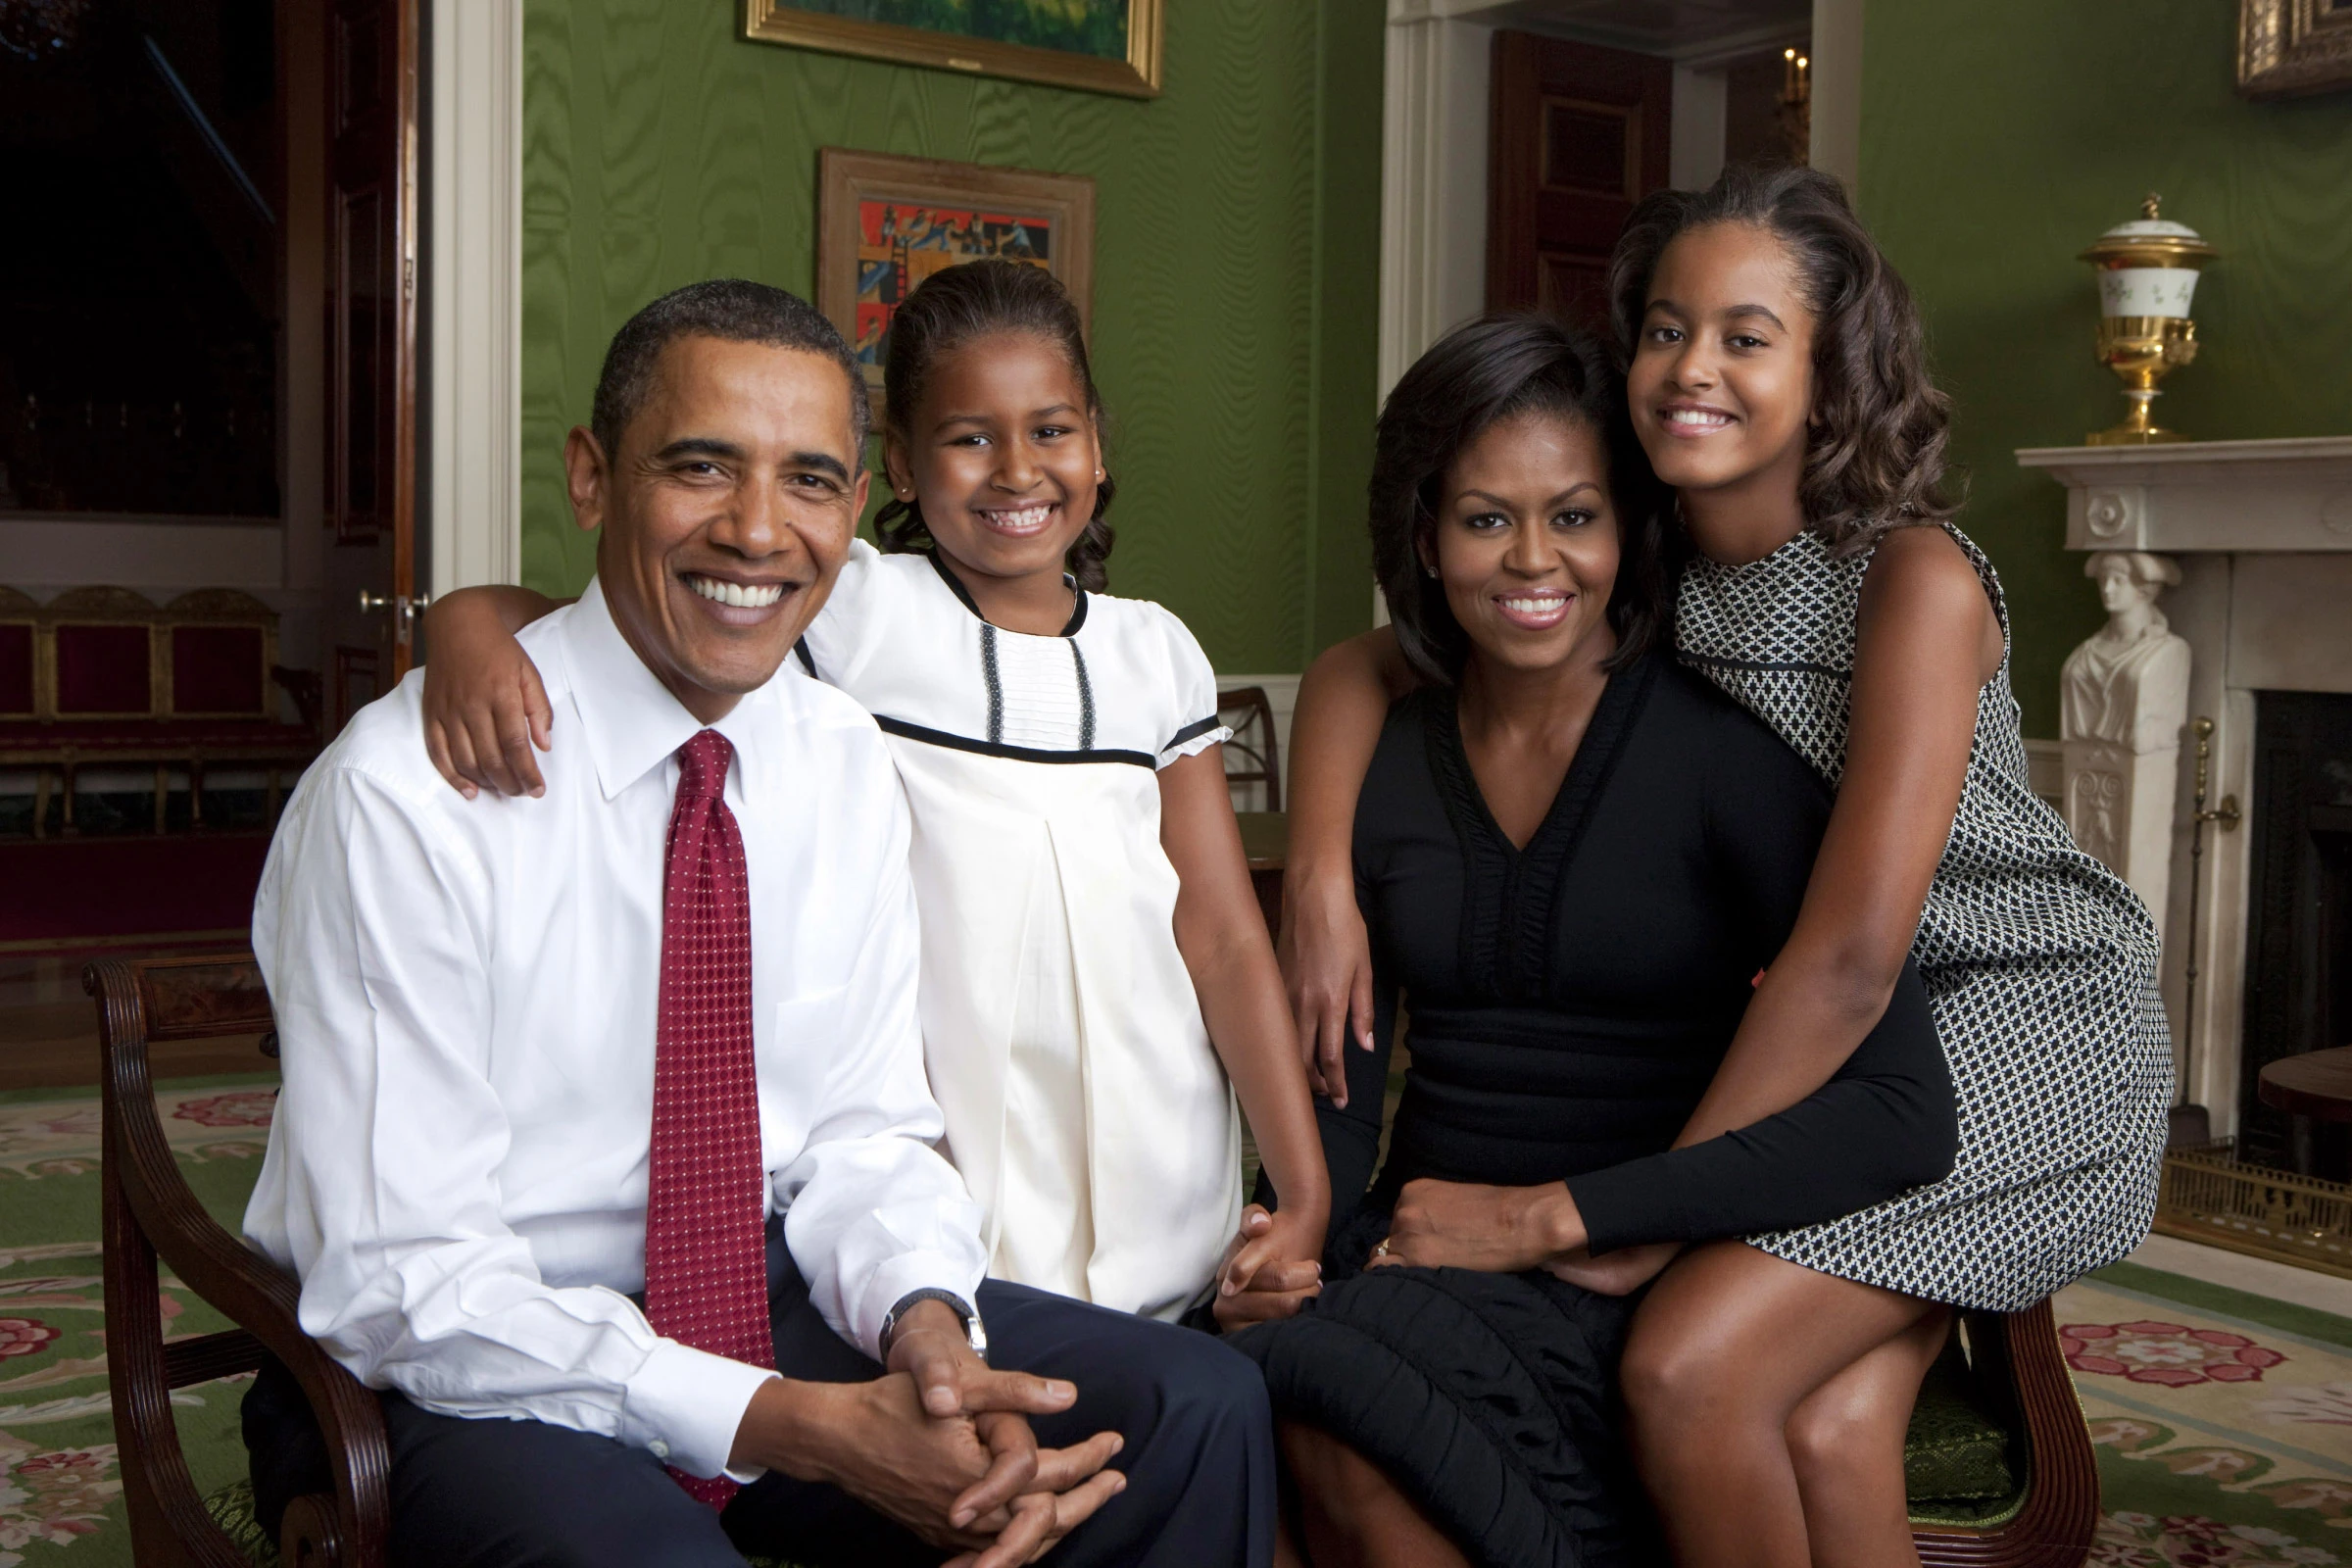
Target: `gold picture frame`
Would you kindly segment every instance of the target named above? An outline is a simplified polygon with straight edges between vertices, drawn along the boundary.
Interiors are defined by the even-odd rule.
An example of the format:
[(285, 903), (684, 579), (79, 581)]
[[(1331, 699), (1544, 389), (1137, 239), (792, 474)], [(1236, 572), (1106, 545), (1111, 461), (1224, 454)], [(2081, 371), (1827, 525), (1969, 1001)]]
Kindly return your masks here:
[(2352, 88), (2352, 0), (2241, 0), (2236, 74), (2238, 91), (2253, 99), (2276, 99)]
[(1162, 84), (1163, 0), (1126, 0), (1128, 54), (1124, 60), (959, 35), (933, 29), (843, 18), (777, 0), (744, 0), (744, 37), (755, 40), (970, 74), (997, 76), (1048, 85), (1143, 98), (1158, 97)]
[(1067, 290), (1090, 336), (1095, 183), (1086, 176), (826, 148), (819, 151), (816, 306), (842, 332), (861, 362), (877, 423), (885, 413), (882, 374), (889, 319), (906, 294), (934, 270), (989, 256), (1003, 256), (1046, 267)]

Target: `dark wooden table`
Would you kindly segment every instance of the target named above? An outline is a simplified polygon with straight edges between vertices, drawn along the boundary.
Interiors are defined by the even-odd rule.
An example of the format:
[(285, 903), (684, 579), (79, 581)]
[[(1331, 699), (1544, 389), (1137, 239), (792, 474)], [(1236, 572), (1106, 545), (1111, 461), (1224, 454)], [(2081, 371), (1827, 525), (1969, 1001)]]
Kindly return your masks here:
[(1237, 818), (1253, 887), (1271, 933), (1279, 930), (1282, 902), (1282, 881), (1287, 850), (1287, 816), (1280, 812), (1238, 812)]
[(2297, 1174), (2309, 1175), (2314, 1172), (2312, 1121), (2352, 1122), (2352, 1046), (2289, 1056), (2266, 1065), (2259, 1074), (2258, 1095), (2263, 1103), (2288, 1113), (2292, 1119), (2290, 1156)]

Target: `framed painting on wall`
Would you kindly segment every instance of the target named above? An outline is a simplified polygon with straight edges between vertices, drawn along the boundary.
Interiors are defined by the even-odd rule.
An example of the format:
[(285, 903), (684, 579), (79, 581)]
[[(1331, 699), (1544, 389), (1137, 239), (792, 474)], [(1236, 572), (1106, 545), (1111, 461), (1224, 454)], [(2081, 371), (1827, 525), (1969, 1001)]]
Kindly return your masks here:
[(744, 0), (744, 35), (750, 39), (930, 68), (1140, 97), (1155, 97), (1161, 89), (1162, 0)]
[(2241, 93), (2255, 99), (2278, 98), (2352, 89), (2352, 0), (2241, 0), (2236, 81)]
[(892, 316), (906, 296), (926, 277), (944, 268), (989, 256), (1046, 268), (1062, 283), (1090, 330), (1095, 182), (1087, 177), (826, 148), (820, 151), (816, 305), (850, 340), (862, 367), (878, 420), (883, 411), (882, 375)]

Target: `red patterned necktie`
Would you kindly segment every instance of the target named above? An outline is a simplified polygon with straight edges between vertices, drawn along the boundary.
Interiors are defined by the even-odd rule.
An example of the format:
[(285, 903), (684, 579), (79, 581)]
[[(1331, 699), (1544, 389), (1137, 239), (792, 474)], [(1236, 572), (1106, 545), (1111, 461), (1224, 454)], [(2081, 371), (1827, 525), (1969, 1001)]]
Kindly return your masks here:
[[(656, 1332), (688, 1346), (760, 1367), (773, 1367), (765, 1277), (762, 1202), (764, 1183), (755, 1063), (748, 876), (740, 830), (722, 796), (733, 748), (716, 730), (703, 729), (677, 752), (681, 772), (668, 833), (646, 1237), (646, 1312)], [(723, 1507), (738, 1486), (723, 1476), (704, 1481), (671, 1467), (670, 1473), (689, 1494), (715, 1508)]]

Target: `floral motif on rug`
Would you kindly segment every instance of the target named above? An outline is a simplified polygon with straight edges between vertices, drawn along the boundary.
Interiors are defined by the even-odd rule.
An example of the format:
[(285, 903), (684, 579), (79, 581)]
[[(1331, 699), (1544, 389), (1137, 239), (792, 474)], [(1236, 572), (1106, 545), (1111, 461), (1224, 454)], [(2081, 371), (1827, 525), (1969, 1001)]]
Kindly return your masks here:
[[(96, 1099), (0, 1099), (0, 1568), (129, 1568), (131, 1560), (107, 1384), (97, 1171), (100, 1128)], [(257, 1173), (274, 1099), (268, 1085), (214, 1083), (165, 1087), (159, 1094), (169, 1140), (192, 1188), (215, 1216), (233, 1229)], [(174, 1391), (171, 1401), (198, 1486), (210, 1491), (244, 1471), (237, 1420), (242, 1378)], [(226, 1321), (169, 1274), (158, 1283), (168, 1340), (227, 1327)]]
[[(103, 1137), (98, 1100), (52, 1100), (0, 1103), (0, 1179), (89, 1175), (96, 1171)], [(254, 1157), (262, 1153), (274, 1102), (273, 1089), (210, 1087), (163, 1088), (157, 1097), (168, 1141), (182, 1160)]]
[(2095, 1276), (2062, 1292), (2057, 1303), (2062, 1341), (2099, 1455), (2104, 1515), (2089, 1562), (2099, 1568), (2217, 1568), (2257, 1565), (2352, 1568), (2352, 1345), (2330, 1343), (2149, 1295)]
[(2246, 1337), (2226, 1331), (2159, 1321), (2143, 1320), (2113, 1325), (2068, 1324), (2060, 1327), (2061, 1348), (2070, 1365), (2078, 1372), (2123, 1376), (2132, 1381), (2178, 1387), (2206, 1382), (2244, 1382), (2260, 1380), (2264, 1370), (2287, 1359), (2284, 1355)]

